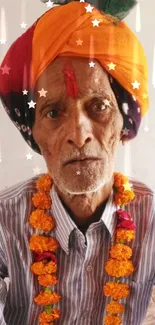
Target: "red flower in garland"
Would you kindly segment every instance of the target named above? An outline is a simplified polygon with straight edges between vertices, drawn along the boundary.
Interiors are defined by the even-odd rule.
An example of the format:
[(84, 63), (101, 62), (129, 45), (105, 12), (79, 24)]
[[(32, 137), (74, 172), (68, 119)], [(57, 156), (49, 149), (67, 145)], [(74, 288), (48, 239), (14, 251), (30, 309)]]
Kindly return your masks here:
[(56, 265), (57, 263), (57, 258), (55, 254), (51, 252), (47, 252), (47, 251), (45, 252), (34, 252), (34, 258), (35, 262), (41, 261), (43, 260), (47, 260), (48, 262), (52, 260)]
[(118, 218), (118, 222), (116, 228), (121, 228), (130, 230), (134, 230), (136, 229), (136, 225), (135, 224), (132, 220), (131, 216), (125, 211), (124, 211), (121, 209), (119, 209), (116, 213), (116, 214)]

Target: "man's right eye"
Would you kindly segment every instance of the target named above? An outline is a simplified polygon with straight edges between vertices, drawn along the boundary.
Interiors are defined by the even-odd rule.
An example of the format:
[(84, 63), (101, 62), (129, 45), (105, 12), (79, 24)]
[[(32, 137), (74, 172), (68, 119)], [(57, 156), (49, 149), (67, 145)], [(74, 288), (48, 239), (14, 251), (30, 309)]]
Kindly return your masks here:
[(46, 115), (46, 117), (53, 119), (56, 119), (58, 117), (59, 111), (58, 109), (54, 108), (50, 110)]

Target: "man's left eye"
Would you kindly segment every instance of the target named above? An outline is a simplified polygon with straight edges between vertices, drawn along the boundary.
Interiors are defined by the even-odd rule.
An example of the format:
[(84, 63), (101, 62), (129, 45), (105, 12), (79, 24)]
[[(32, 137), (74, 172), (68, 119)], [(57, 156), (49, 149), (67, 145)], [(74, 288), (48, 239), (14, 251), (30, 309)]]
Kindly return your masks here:
[(107, 106), (108, 105), (104, 105), (106, 104), (102, 102), (100, 103), (96, 103), (92, 106), (95, 108), (102, 112), (102, 111), (106, 110)]

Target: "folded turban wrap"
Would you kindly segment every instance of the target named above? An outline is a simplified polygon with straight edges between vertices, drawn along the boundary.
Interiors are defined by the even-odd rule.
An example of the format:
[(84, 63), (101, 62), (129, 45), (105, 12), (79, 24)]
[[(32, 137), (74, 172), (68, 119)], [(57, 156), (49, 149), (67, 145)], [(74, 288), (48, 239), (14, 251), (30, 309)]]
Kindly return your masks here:
[[(122, 21), (115, 25), (110, 16), (99, 10), (95, 6), (92, 12), (86, 12), (85, 7), (89, 4), (74, 1), (62, 6), (57, 6), (47, 11), (23, 34), (12, 44), (2, 62), (0, 70), (0, 96), (4, 107), (13, 122), (19, 130), (26, 141), (34, 151), (41, 154), (40, 150), (32, 135), (32, 129), (35, 119), (35, 106), (30, 108), (29, 102), (35, 101), (35, 85), (38, 78), (50, 63), (58, 56), (72, 56), (85, 57), (98, 60), (101, 65), (108, 73), (109, 80), (117, 100), (119, 108), (123, 116), (124, 122), (124, 128), (128, 129), (121, 135), (130, 139), (134, 138), (137, 134), (140, 124), (142, 116), (147, 112), (149, 105), (148, 92), (147, 88), (148, 84), (148, 69), (145, 54), (141, 44), (134, 33), (130, 30), (126, 23)], [(94, 18), (101, 22), (97, 26), (93, 26)], [(76, 41), (80, 39), (83, 41), (82, 46), (78, 46)], [(113, 69), (109, 67), (110, 62), (116, 66)]]

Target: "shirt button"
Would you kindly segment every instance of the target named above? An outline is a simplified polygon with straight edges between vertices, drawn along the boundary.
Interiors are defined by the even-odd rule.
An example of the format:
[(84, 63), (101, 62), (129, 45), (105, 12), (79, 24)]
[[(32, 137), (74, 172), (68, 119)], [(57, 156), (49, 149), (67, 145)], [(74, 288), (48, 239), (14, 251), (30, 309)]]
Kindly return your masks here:
[(89, 273), (92, 269), (92, 266), (90, 265), (88, 265), (86, 269)]

